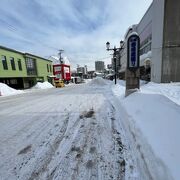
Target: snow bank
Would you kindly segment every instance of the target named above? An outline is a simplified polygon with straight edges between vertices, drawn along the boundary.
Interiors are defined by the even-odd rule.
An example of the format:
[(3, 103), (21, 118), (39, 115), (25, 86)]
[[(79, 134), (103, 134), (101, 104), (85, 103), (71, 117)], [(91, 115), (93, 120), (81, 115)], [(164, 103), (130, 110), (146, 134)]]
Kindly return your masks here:
[(160, 95), (150, 94), (135, 93), (124, 99), (124, 105), (129, 115), (130, 115), (141, 130), (148, 142), (151, 146), (156, 156), (160, 158), (170, 170), (174, 179), (179, 180), (180, 178), (180, 173), (179, 169), (180, 165), (180, 158), (179, 154), (180, 150), (180, 140), (179, 142), (180, 133), (179, 129), (180, 125), (180, 106), (178, 106), (164, 96)]
[(179, 169), (180, 165), (180, 158), (179, 154), (180, 150), (180, 140), (179, 142), (180, 133), (179, 129), (180, 125), (180, 83), (158, 84), (151, 82), (142, 86), (139, 92), (131, 94), (131, 95), (125, 98), (124, 96), (125, 88), (123, 82), (118, 82), (120, 83), (112, 88), (115, 95), (118, 96), (128, 115), (129, 119), (133, 124), (131, 128), (137, 133), (140, 131), (143, 135), (147, 142), (151, 147), (156, 156), (162, 160), (162, 161), (170, 171), (174, 179), (179, 180), (180, 178), (180, 173)]
[(92, 82), (91, 80), (89, 84), (92, 85), (104, 86), (107, 85), (106, 79), (105, 81), (104, 79), (100, 77), (95, 77), (97, 78), (92, 79)]
[(34, 87), (33, 85), (32, 89), (44, 89), (53, 88), (54, 86), (50, 83), (46, 81), (42, 83), (40, 82), (38, 82)]
[(22, 90), (18, 90), (14, 89), (3, 83), (0, 83), (0, 96), (5, 96), (19, 94), (24, 92)]
[[(125, 98), (125, 92), (126, 88), (125, 90), (126, 82), (127, 81), (121, 80), (117, 80), (117, 84), (112, 86), (112, 90), (115, 95), (120, 97), (121, 99)], [(140, 85), (142, 89), (143, 86), (147, 86), (147, 82), (146, 81), (140, 80)]]
[(141, 88), (141, 92), (147, 94), (159, 94), (163, 95), (167, 97), (171, 100), (179, 105), (180, 105), (180, 83), (163, 83), (159, 84), (151, 82), (146, 85), (142, 87)]

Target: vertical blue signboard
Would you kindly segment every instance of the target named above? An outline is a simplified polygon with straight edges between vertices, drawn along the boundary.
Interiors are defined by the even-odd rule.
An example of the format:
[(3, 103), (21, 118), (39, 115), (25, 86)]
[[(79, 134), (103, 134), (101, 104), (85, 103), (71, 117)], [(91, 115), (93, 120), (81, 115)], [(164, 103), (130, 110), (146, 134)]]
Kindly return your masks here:
[(127, 56), (128, 54), (127, 58), (128, 56), (127, 68), (131, 70), (139, 68), (139, 53), (140, 43), (140, 39), (138, 35), (135, 34), (131, 35), (128, 39), (128, 47), (127, 50), (128, 48)]

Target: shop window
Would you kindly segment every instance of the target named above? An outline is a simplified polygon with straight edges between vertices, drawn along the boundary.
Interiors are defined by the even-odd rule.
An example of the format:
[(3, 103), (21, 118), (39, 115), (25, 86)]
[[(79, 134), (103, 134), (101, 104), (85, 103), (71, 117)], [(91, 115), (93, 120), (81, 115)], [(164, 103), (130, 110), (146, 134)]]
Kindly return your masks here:
[(17, 81), (17, 79), (11, 79), (10, 82), (12, 85), (17, 84), (18, 84)]
[(37, 75), (36, 64), (35, 59), (33, 59), (28, 57), (26, 58), (26, 62), (27, 74), (30, 75)]
[(21, 59), (18, 59), (18, 67), (21, 72), (22, 70), (22, 68)]
[(14, 58), (12, 56), (10, 59), (12, 70), (16, 70)]
[(2, 56), (2, 60), (3, 68), (4, 70), (8, 70), (7, 59), (6, 61), (6, 56)]

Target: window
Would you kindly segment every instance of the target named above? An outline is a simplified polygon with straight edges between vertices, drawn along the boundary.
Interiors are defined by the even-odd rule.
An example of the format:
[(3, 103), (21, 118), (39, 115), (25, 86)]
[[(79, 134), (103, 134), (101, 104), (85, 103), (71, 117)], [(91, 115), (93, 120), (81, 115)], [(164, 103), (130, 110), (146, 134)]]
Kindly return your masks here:
[(47, 63), (47, 72), (49, 72), (49, 65)]
[(12, 56), (10, 59), (12, 70), (16, 70), (14, 58)]
[(22, 71), (22, 68), (21, 59), (18, 59), (18, 66), (20, 71)]
[(6, 61), (6, 56), (2, 56), (2, 62), (4, 70), (8, 70), (7, 59)]
[(49, 67), (50, 65), (50, 72), (52, 72), (52, 68), (50, 64)]
[(10, 83), (14, 85), (14, 84), (18, 84), (17, 79), (12, 79), (11, 78)]
[(28, 57), (26, 58), (26, 62), (27, 74), (30, 75), (37, 75), (37, 73), (35, 59), (33, 59)]

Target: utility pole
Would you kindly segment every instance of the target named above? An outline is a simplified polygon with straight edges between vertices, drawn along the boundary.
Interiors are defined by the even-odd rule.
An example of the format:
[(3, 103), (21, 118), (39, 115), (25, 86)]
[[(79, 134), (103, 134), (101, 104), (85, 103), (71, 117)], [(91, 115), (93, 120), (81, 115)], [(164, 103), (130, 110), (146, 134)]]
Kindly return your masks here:
[(60, 48), (58, 55), (59, 53), (60, 58), (59, 59), (61, 65), (63, 63), (62, 60), (61, 54), (65, 51), (61, 49)]

